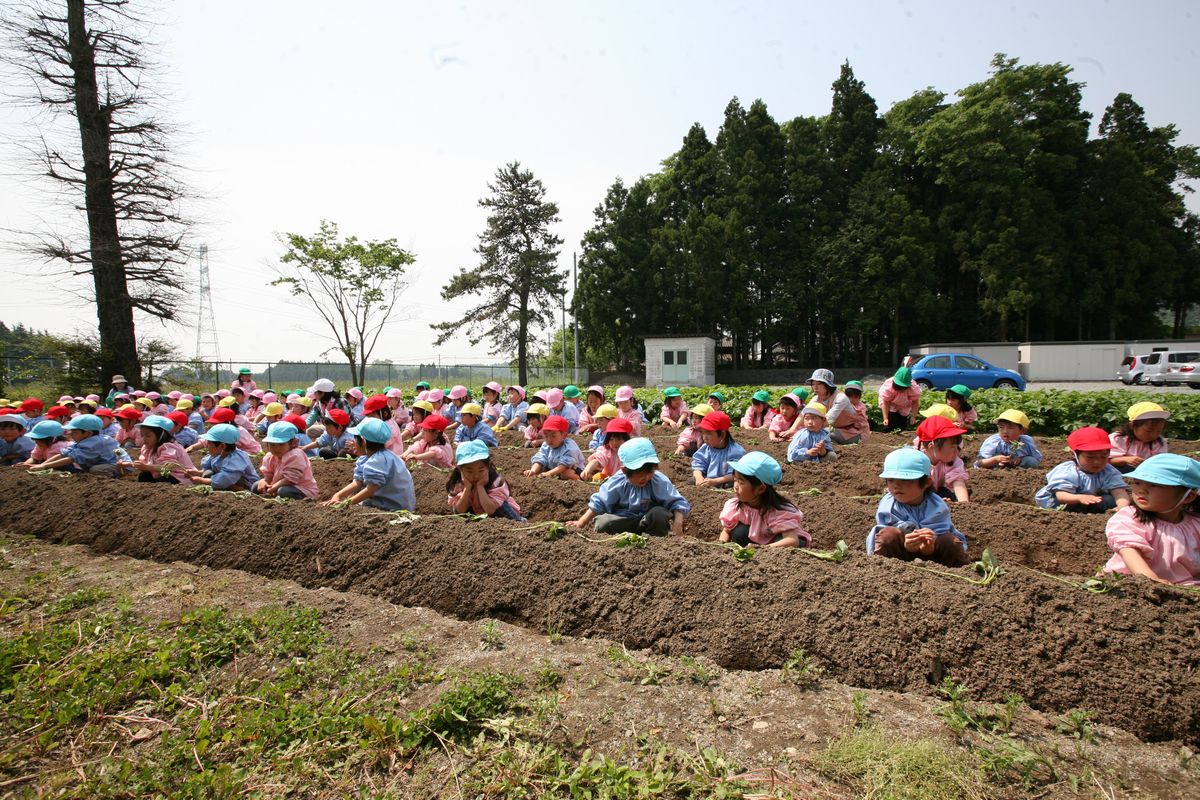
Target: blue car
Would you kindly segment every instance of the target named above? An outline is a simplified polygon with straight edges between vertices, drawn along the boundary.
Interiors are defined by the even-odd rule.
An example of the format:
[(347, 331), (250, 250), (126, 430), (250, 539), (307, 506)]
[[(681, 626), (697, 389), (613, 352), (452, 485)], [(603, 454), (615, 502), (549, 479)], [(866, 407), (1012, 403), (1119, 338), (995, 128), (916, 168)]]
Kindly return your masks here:
[(973, 355), (957, 353), (937, 353), (923, 356), (911, 366), (913, 380), (924, 389), (947, 389), (960, 383), (970, 389), (1003, 388), (1025, 391), (1025, 380), (1015, 371), (996, 367)]

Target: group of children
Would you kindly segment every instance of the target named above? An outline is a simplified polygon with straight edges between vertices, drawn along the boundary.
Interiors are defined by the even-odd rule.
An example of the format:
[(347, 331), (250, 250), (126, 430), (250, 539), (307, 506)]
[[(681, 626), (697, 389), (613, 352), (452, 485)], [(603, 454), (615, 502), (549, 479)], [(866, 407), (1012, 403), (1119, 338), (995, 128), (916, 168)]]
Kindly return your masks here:
[[(569, 525), (608, 532), (681, 533), (691, 506), (662, 471), (653, 441), (640, 435), (649, 424), (629, 386), (620, 387), (609, 404), (603, 387), (550, 389), (527, 396), (524, 387), (487, 383), (479, 404), (462, 385), (445, 390), (420, 385), (411, 409), (398, 388), (365, 398), (358, 388), (339, 396), (331, 382), (319, 381), (306, 391), (283, 398), (243, 386), (197, 398), (178, 394), (113, 395), (115, 410), (102, 405), (98, 396), (63, 398), (48, 410), (36, 398), (0, 406), (0, 464), (107, 474), (136, 473), (139, 481), (201, 484), (299, 500), (319, 497), (310, 458), (354, 457), (353, 479), (324, 504), (359, 503), (388, 510), (414, 510), (416, 497), (410, 467), (423, 462), (449, 471), (446, 502), (452, 511), (521, 520), (521, 507), (490, 457), (499, 432), (515, 430), (534, 452), (525, 476), (599, 483), (586, 511)], [(1073, 458), (1051, 469), (1034, 499), (1040, 507), (1087, 513), (1114, 511), (1106, 529), (1113, 556), (1105, 568), (1174, 583), (1200, 584), (1200, 462), (1168, 453), (1163, 433), (1170, 413), (1152, 402), (1129, 407), (1127, 423), (1111, 435), (1096, 427), (1079, 428), (1066, 439)], [(885, 459), (880, 477), (887, 486), (867, 541), (867, 552), (907, 560), (922, 558), (957, 567), (967, 561), (967, 538), (954, 527), (947, 502), (969, 503), (969, 474), (962, 456), (963, 439), (978, 421), (967, 388), (958, 385), (926, 410), (895, 404), (907, 375), (894, 375), (889, 412), (922, 418), (911, 446), (894, 450)], [(656, 425), (679, 430), (675, 453), (690, 458), (693, 485), (733, 490), (720, 515), (720, 539), (746, 545), (802, 548), (812, 543), (800, 510), (776, 490), (784, 471), (776, 459), (736, 443), (722, 391), (690, 410), (677, 387), (668, 387)], [(743, 430), (765, 430), (770, 441), (787, 441), (787, 462), (798, 464), (836, 460), (835, 444), (863, 441), (870, 435), (860, 384), (851, 380), (840, 392), (829, 370), (817, 370), (807, 386), (785, 393), (774, 410), (767, 391), (756, 392), (740, 423)], [(1044, 460), (1029, 432), (1030, 420), (1022, 411), (1009, 408), (994, 420), (998, 431), (983, 442), (973, 463), (976, 469), (1033, 469)], [(587, 455), (572, 435), (591, 433)], [(198, 469), (189, 452), (204, 449)]]

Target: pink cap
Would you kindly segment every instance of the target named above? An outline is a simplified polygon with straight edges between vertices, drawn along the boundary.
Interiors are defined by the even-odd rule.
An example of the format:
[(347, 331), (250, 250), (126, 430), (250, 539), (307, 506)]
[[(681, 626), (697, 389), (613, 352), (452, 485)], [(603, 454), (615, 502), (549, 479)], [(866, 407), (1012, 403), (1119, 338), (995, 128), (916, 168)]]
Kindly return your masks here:
[(547, 406), (552, 409), (557, 408), (563, 401), (563, 390), (556, 388), (552, 388), (545, 391), (543, 394)]
[(629, 385), (624, 385), (617, 389), (615, 394), (615, 398), (618, 402), (625, 401), (633, 400), (633, 390)]
[(146, 396), (146, 392), (141, 390), (137, 390), (132, 392), (132, 396), (137, 397), (142, 397)]
[(442, 402), (445, 398), (445, 392), (441, 389), (431, 389), (428, 393), (427, 400), (432, 403)]
[(290, 405), (296, 402), (300, 398), (300, 394), (293, 393), (286, 396), (286, 404)]
[(403, 396), (402, 390), (398, 388), (392, 388), (385, 393), (388, 398), (402, 398)]
[(161, 394), (152, 390), (145, 395), (148, 399), (155, 400), (161, 400)]
[(597, 393), (603, 401), (605, 397), (605, 391), (603, 387), (599, 385), (593, 385), (588, 388), (587, 393)]
[(60, 405), (67, 403), (73, 403), (77, 402), (74, 397), (65, 395), (59, 398), (58, 403)]
[(230, 390), (226, 389), (221, 389), (216, 393), (216, 397), (220, 398), (224, 398), (229, 396), (232, 394)]
[(346, 395), (357, 400), (361, 400), (364, 396), (362, 391), (356, 387), (347, 390)]
[(520, 399), (524, 400), (526, 396), (526, 392), (524, 388), (518, 385), (509, 385), (506, 391), (511, 391), (513, 390), (517, 391)]
[(182, 392), (178, 391), (173, 391), (168, 393), (167, 397), (171, 400), (176, 401), (182, 398)]
[(469, 392), (466, 387), (461, 385), (456, 385), (451, 388), (449, 395), (449, 398), (453, 400), (466, 398)]
[(250, 396), (257, 398), (261, 400), (265, 394), (264, 390), (256, 389), (250, 392)]
[(429, 390), (423, 390), (416, 395), (416, 400), (421, 401), (427, 401), (429, 398)]
[(498, 382), (493, 381), (485, 384), (484, 387), (485, 389), (489, 389), (497, 393), (498, 395), (503, 393), (502, 387)]
[(273, 402), (277, 402), (278, 398), (276, 393), (268, 391), (263, 394), (262, 399), (264, 404), (268, 404)]
[(99, 395), (93, 394), (89, 394), (85, 399), (89, 400), (93, 402), (99, 402), (101, 398)]

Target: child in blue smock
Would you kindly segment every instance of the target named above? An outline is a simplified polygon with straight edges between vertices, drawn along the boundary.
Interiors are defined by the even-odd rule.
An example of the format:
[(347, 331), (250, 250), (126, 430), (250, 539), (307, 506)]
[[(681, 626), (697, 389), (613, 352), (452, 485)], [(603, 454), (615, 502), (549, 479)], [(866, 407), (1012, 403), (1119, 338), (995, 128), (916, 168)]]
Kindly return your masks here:
[(1108, 434), (1098, 427), (1085, 427), (1073, 431), (1067, 438), (1068, 447), (1072, 450), (1074, 459), (1057, 465), (1046, 474), (1047, 484), (1036, 493), (1035, 501), (1039, 507), (1050, 509), (1060, 507), (1069, 512), (1088, 513), (1103, 513), (1114, 508), (1129, 506), (1130, 500), (1124, 478), (1117, 468), (1109, 463), (1111, 444)]
[(658, 471), (659, 458), (650, 439), (639, 437), (626, 442), (617, 450), (622, 469), (606, 480), (588, 502), (588, 508), (579, 519), (567, 523), (568, 527), (583, 528), (594, 520), (597, 531), (603, 533), (635, 532), (662, 536), (670, 531), (679, 536), (683, 534), (685, 519), (691, 509), (690, 503), (680, 494), (669, 478)]
[(494, 431), (482, 420), (483, 408), (478, 403), (468, 402), (463, 405), (459, 411), (460, 423), (455, 435), (455, 441), (459, 444), (470, 441), (480, 441), (489, 447), (497, 447), (498, 443)]
[(975, 464), (976, 468), (1037, 468), (1042, 462), (1043, 457), (1032, 438), (1026, 434), (1030, 424), (1029, 417), (1017, 409), (1007, 409), (995, 420), (999, 432), (986, 439), (979, 451)]
[(200, 468), (188, 470), (188, 474), (196, 484), (208, 484), (215, 490), (250, 490), (261, 479), (246, 452), (238, 448), (240, 433), (238, 426), (220, 422), (199, 438), (206, 444), (207, 455), (202, 459)]
[(356, 437), (356, 446), (362, 454), (356, 461), (352, 481), (336, 493), (322, 505), (330, 506), (348, 500), (353, 504), (361, 504), (389, 511), (415, 511), (415, 493), (412, 475), (402, 460), (386, 447), (394, 430), (382, 419), (368, 417), (357, 426), (349, 429), (349, 433)]
[(104, 423), (97, 415), (79, 415), (64, 426), (64, 430), (73, 443), (62, 451), (60, 455), (49, 459), (42, 464), (43, 469), (63, 469), (75, 472), (87, 472), (119, 477), (123, 466), (133, 464), (129, 453), (113, 439), (103, 433)]
[(27, 429), (19, 414), (1, 414), (0, 419), (0, 466), (10, 466), (27, 460), (33, 451), (34, 443), (26, 434)]
[(868, 553), (910, 561), (920, 558), (952, 567), (967, 564), (967, 539), (953, 524), (947, 504), (934, 490), (930, 477), (932, 465), (925, 453), (909, 448), (889, 452), (880, 475), (886, 482), (887, 491), (877, 508), (876, 523), (867, 537), (866, 548)]
[(504, 430), (517, 430), (526, 423), (526, 415), (529, 405), (526, 401), (526, 393), (523, 387), (516, 385), (507, 386), (506, 393), (508, 402), (501, 407), (499, 419), (494, 428), (498, 432)]
[(564, 480), (578, 480), (586, 462), (582, 452), (577, 443), (567, 435), (568, 421), (560, 416), (549, 416), (541, 428), (545, 440), (531, 460), (533, 466), (523, 474), (532, 477), (557, 477)]
[(826, 428), (826, 409), (823, 404), (814, 402), (805, 406), (801, 412), (802, 428), (796, 432), (789, 444), (786, 458), (789, 463), (823, 462), (834, 461), (837, 457), (830, 434)]
[(731, 432), (731, 419), (725, 412), (713, 411), (704, 416), (696, 426), (701, 432), (705, 442), (696, 451), (692, 458), (693, 477), (696, 485), (718, 487), (733, 483), (734, 478), (732, 464), (741, 458), (745, 453), (745, 449), (733, 440)]

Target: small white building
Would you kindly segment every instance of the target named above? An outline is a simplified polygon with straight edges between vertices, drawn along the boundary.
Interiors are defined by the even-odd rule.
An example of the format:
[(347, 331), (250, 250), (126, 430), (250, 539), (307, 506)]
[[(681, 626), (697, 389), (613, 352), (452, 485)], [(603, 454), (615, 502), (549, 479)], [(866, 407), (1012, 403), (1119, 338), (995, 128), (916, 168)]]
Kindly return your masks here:
[(645, 352), (645, 385), (662, 387), (669, 386), (706, 386), (715, 384), (715, 353), (716, 343), (713, 338), (706, 336), (648, 336), (644, 338)]

